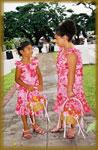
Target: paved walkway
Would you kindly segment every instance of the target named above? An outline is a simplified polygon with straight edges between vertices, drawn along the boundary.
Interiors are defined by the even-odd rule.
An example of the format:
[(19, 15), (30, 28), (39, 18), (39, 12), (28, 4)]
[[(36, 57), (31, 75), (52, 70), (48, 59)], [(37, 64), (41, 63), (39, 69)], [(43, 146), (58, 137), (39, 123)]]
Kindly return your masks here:
[[(52, 123), (50, 124), (48, 123), (46, 118), (42, 119), (43, 120), (38, 120), (38, 124), (45, 130), (45, 134), (43, 135), (38, 134), (36, 133), (32, 133), (32, 139), (26, 140), (28, 139), (22, 139), (22, 132), (23, 126), (21, 118), (14, 113), (15, 108), (17, 101), (17, 89), (16, 91), (10, 100), (6, 105), (4, 108), (4, 123), (3, 127), (4, 139), (4, 146), (14, 146), (14, 144), (17, 144), (15, 145), (20, 147), (27, 146), (44, 146), (43, 150), (44, 149), (46, 149), (50, 147), (51, 146), (87, 146), (94, 147), (95, 145), (95, 134), (93, 131), (89, 133), (86, 135), (86, 139), (87, 140), (83, 139), (82, 135), (77, 136), (73, 139), (64, 139), (63, 137), (63, 133), (62, 131), (58, 133), (51, 133), (50, 131), (54, 126), (55, 128), (58, 119), (58, 115), (54, 112), (52, 110), (53, 104), (54, 104), (56, 100), (57, 90), (57, 79), (56, 66), (56, 62), (52, 56), (51, 52), (47, 54), (41, 54), (37, 57), (39, 57), (40, 69), (42, 73), (43, 77), (44, 93), (47, 94), (48, 98), (48, 112)], [(84, 117), (85, 124), (85, 128), (87, 127), (89, 123), (90, 123), (95, 119), (90, 115)], [(28, 120), (30, 128), (31, 128), (31, 123), (29, 117)]]

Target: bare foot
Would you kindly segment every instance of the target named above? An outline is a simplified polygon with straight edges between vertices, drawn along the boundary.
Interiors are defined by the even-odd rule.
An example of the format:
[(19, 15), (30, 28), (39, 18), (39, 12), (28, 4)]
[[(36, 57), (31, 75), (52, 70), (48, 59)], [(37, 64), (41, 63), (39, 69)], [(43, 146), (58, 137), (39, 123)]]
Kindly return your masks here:
[(75, 129), (76, 128), (72, 127), (68, 130), (67, 138), (70, 139), (74, 138), (75, 134)]
[(61, 128), (57, 128), (57, 127), (53, 129), (52, 128), (51, 133), (55, 133), (60, 131)]

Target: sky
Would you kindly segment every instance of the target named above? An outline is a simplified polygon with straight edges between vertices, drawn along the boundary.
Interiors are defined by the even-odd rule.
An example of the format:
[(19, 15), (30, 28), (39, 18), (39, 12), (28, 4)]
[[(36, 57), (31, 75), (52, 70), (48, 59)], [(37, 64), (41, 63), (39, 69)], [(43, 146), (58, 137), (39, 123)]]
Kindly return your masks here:
[[(78, 14), (81, 13), (87, 13), (89, 16), (91, 14), (91, 10), (84, 7), (82, 4), (77, 6), (78, 5), (74, 5), (77, 3), (73, 2), (74, 3), (69, 2), (69, 3), (66, 2), (61, 4), (65, 5), (67, 9), (71, 9), (75, 12), (74, 13)], [(24, 2), (25, 3), (21, 2), (22, 3), (15, 2), (13, 3), (11, 2), (7, 3), (4, 3), (3, 10), (4, 12), (13, 11), (17, 11), (15, 10), (16, 8), (16, 7), (25, 5), (29, 3), (28, 1), (28, 3)], [(68, 15), (69, 15), (69, 14), (68, 13)]]

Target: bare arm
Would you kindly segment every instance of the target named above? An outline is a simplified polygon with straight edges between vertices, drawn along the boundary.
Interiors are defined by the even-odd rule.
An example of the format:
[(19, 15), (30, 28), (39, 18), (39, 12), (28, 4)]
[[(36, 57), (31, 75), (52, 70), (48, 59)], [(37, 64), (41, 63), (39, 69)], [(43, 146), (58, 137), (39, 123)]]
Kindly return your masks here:
[(67, 56), (68, 66), (69, 70), (68, 75), (68, 80), (67, 93), (68, 97), (73, 97), (74, 95), (73, 91), (71, 90), (73, 90), (73, 86), (75, 79), (76, 63), (77, 61), (77, 55), (73, 53), (72, 53), (68, 55)]
[(43, 89), (43, 82), (42, 75), (40, 71), (39, 66), (36, 67), (36, 72), (38, 76), (39, 83), (39, 87), (38, 85), (39, 88), (39, 91), (42, 91)]

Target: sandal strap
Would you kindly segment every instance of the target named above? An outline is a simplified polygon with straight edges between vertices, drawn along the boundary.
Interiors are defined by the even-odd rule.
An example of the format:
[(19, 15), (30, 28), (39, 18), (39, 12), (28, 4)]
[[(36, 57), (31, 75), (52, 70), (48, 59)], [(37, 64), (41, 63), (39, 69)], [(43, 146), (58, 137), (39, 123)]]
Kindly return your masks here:
[(32, 126), (36, 125), (34, 124), (36, 123), (32, 123)]
[(31, 136), (31, 134), (28, 134), (24, 135), (24, 137), (29, 136)]
[(36, 130), (40, 129), (39, 125), (37, 128), (34, 129)]
[(54, 132), (56, 132), (60, 130), (61, 129), (63, 128), (57, 128), (57, 127), (51, 130)]
[(74, 134), (69, 133), (68, 136), (74, 136)]
[(25, 130), (23, 129), (24, 134), (25, 132), (29, 132), (31, 130)]
[(39, 127), (38, 127), (34, 129), (36, 130), (37, 132), (39, 128), (40, 129), (39, 133), (43, 131), (44, 130)]
[[(39, 133), (44, 133), (43, 129), (38, 126), (37, 128), (33, 128)], [(37, 130), (40, 129), (40, 131)]]

